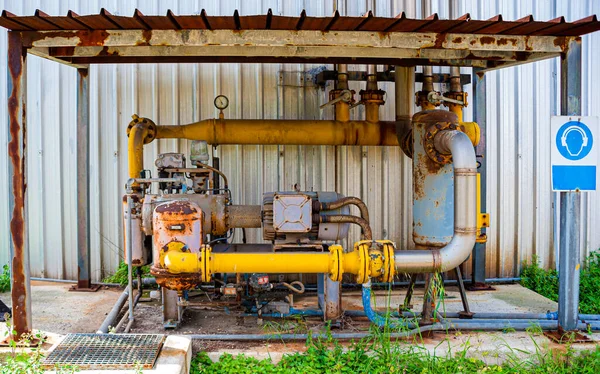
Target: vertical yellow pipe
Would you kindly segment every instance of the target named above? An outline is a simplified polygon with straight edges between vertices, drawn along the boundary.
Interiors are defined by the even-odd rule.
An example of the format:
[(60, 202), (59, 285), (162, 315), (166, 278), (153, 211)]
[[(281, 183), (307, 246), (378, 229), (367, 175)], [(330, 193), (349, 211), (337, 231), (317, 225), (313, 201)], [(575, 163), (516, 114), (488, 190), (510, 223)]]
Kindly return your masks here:
[(463, 122), (463, 106), (459, 104), (449, 103), (445, 104), (447, 105), (450, 111), (457, 115), (458, 119), (458, 122), (461, 123)]
[(139, 178), (140, 174), (143, 169), (143, 148), (145, 140), (148, 135), (148, 126), (142, 123), (138, 123), (131, 128), (128, 141), (128, 154), (129, 176), (131, 178)]

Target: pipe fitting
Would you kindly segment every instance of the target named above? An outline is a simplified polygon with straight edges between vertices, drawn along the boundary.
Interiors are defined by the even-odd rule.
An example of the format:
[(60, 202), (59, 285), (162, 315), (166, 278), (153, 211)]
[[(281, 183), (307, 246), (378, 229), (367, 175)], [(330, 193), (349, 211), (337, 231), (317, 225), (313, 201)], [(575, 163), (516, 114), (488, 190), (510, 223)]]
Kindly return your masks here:
[(427, 273), (448, 271), (460, 265), (470, 254), (476, 241), (477, 231), (477, 164), (473, 146), (467, 135), (457, 130), (445, 130), (435, 136), (434, 145), (439, 152), (445, 154), (451, 154), (454, 168), (454, 232), (451, 241), (440, 249), (424, 250), (410, 250), (397, 252), (395, 256), (396, 271), (407, 273)]

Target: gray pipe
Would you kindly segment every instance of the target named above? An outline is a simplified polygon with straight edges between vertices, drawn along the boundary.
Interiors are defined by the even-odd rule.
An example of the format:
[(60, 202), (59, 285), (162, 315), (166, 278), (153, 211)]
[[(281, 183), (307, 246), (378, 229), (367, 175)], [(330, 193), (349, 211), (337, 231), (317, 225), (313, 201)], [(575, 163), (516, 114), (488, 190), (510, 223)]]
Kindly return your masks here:
[(348, 75), (347, 64), (338, 64), (337, 67), (337, 74), (336, 89), (345, 90), (349, 89), (348, 82)]
[(439, 152), (452, 155), (454, 170), (454, 233), (450, 243), (440, 249), (426, 250), (413, 250), (397, 251), (395, 255), (396, 270), (400, 273), (423, 273), (444, 272), (455, 268), (465, 261), (471, 252), (476, 240), (476, 185), (477, 165), (473, 146), (467, 135), (459, 131), (453, 130), (439, 132), (434, 141), (435, 147)]
[(376, 90), (378, 89), (377, 84), (377, 66), (375, 65), (367, 65), (367, 80), (366, 89), (369, 90)]
[(460, 67), (456, 66), (452, 66), (450, 69), (450, 92), (460, 92), (462, 91), (462, 87), (460, 78)]
[[(184, 335), (192, 339), (201, 340), (236, 341), (263, 341), (272, 340), (293, 341), (291, 340), (302, 341), (310, 338), (317, 339), (326, 339), (331, 338), (340, 340), (361, 339), (365, 338), (373, 334), (369, 332), (362, 333), (340, 333), (300, 334), (234, 334), (230, 335), (224, 334), (200, 334)], [(501, 331), (510, 328), (517, 330), (525, 330), (533, 325), (530, 323), (516, 323), (509, 326), (501, 323), (464, 323), (464, 321), (452, 322), (438, 323), (409, 330), (410, 331), (390, 333), (389, 337), (393, 339), (402, 338), (420, 334), (429, 331), (463, 330), (490, 331)], [(554, 330), (558, 328), (558, 323), (555, 321), (543, 321), (538, 326), (543, 330)], [(588, 326), (580, 323), (577, 328), (585, 331)], [(600, 329), (600, 324), (590, 325), (594, 331)]]
[(128, 289), (125, 289), (119, 297), (111, 310), (96, 333), (108, 333), (110, 326), (115, 326), (115, 322), (119, 314), (121, 309), (125, 303), (128, 299), (129, 295)]
[[(72, 284), (77, 283), (77, 280), (70, 280), (50, 278), (38, 277), (31, 277), (30, 279), (34, 281), (52, 282), (57, 283), (65, 283)], [(142, 285), (149, 286), (156, 286), (156, 278), (142, 278)], [(93, 284), (98, 285), (114, 287), (121, 287), (122, 285), (118, 283), (97, 282), (93, 282)], [(137, 280), (133, 280), (134, 287), (137, 287)]]
[(133, 297), (133, 280), (132, 251), (133, 241), (132, 234), (132, 220), (133, 202), (131, 196), (127, 194), (127, 209), (126, 232), (126, 244), (128, 272), (128, 279), (129, 301), (129, 321), (128, 328), (132, 323), (134, 318), (133, 313), (134, 302)]

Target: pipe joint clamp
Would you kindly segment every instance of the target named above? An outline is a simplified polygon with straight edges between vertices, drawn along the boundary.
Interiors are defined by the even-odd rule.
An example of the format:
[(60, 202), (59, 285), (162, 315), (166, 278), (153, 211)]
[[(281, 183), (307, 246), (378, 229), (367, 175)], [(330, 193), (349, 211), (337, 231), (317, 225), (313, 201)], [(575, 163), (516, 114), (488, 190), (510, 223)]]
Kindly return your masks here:
[(208, 245), (202, 245), (200, 249), (200, 257), (201, 277), (201, 282), (208, 282), (211, 280), (212, 276), (211, 260), (212, 254), (212, 248)]
[(331, 280), (337, 282), (341, 281), (344, 273), (343, 268), (343, 247), (339, 245), (333, 245), (329, 247), (330, 255), (331, 253), (330, 260), (330, 271), (329, 276)]

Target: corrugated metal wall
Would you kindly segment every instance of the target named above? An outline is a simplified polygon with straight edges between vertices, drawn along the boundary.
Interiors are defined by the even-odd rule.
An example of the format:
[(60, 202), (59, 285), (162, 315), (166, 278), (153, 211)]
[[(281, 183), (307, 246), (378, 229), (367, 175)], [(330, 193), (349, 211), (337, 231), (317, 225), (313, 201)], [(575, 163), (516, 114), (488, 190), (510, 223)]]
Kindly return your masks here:
[[(121, 197), (126, 179), (126, 127), (133, 112), (162, 124), (183, 124), (217, 115), (212, 102), (217, 93), (228, 95), (231, 103), (225, 114), (228, 118), (331, 118), (329, 111), (319, 112), (318, 106), (327, 99), (327, 91), (314, 86), (311, 78), (321, 66), (296, 64), (213, 64), (209, 65), (187, 64), (94, 65), (91, 69), (91, 177), (92, 269), (93, 279), (97, 280), (116, 269), (122, 250)], [(520, 262), (537, 253), (547, 266), (554, 262), (553, 195), (550, 191), (549, 164), (549, 119), (558, 107), (558, 61), (546, 61), (488, 74), (488, 211), (493, 219), (489, 235), (487, 273), (489, 277), (508, 277), (518, 275)], [(397, 147), (370, 147), (223, 146), (217, 149), (225, 171), (229, 176), (235, 203), (259, 204), (262, 191), (291, 189), (295, 183), (308, 190), (333, 190), (364, 198), (370, 209), (376, 237), (393, 239), (402, 248), (410, 243), (411, 209), (411, 170), (409, 161)], [(29, 230), (32, 276), (76, 279), (75, 204), (75, 131), (76, 75), (74, 69), (33, 57), (28, 57), (28, 166)], [(146, 14), (165, 14), (168, 8), (179, 14), (198, 14), (203, 7), (211, 14), (232, 14), (236, 8), (243, 14), (265, 13), (270, 7), (276, 14), (297, 15), (304, 9), (311, 15), (329, 16), (336, 6), (342, 14), (359, 15), (372, 8), (380, 16), (394, 16), (404, 10), (410, 16), (421, 16), (421, 0), (392, 1), (181, 1), (32, 1), (0, 0), (0, 7), (20, 15), (29, 15), (39, 8), (50, 14), (65, 14), (70, 8), (79, 14), (98, 13), (102, 6), (115, 14), (131, 15), (136, 7)], [(447, 19), (451, 12), (470, 13), (473, 18), (487, 19), (501, 12), (505, 19), (516, 19), (532, 13), (536, 19), (548, 20), (563, 14), (569, 21), (600, 12), (598, 1), (498, 0), (494, 2), (433, 0), (430, 10)], [(600, 33), (584, 38), (583, 114), (599, 115), (600, 107), (599, 74), (591, 62), (600, 60)], [(600, 203), (594, 194), (589, 195), (584, 213), (586, 220), (584, 251), (600, 246), (600, 231), (591, 229), (598, 224)], [(173, 151), (188, 152), (188, 141), (161, 140), (146, 147), (145, 163), (152, 166), (157, 153)], [(9, 235), (7, 198), (0, 198), (0, 264), (8, 262)], [(386, 120), (394, 119), (394, 86), (387, 83), (380, 86), (389, 93), (381, 117)], [(0, 195), (8, 197), (6, 150), (0, 157)], [(6, 71), (6, 31), (0, 30), (0, 71)], [(6, 103), (6, 74), (0, 74), (0, 103)], [(0, 122), (6, 130), (6, 105), (0, 105)], [(0, 132), (0, 143), (7, 147), (7, 130)], [(256, 229), (248, 239), (259, 240), (260, 234)], [(352, 239), (358, 238), (358, 230), (352, 229)], [(363, 115), (360, 108), (354, 111), (358, 119)], [(472, 119), (469, 107), (465, 119)]]

